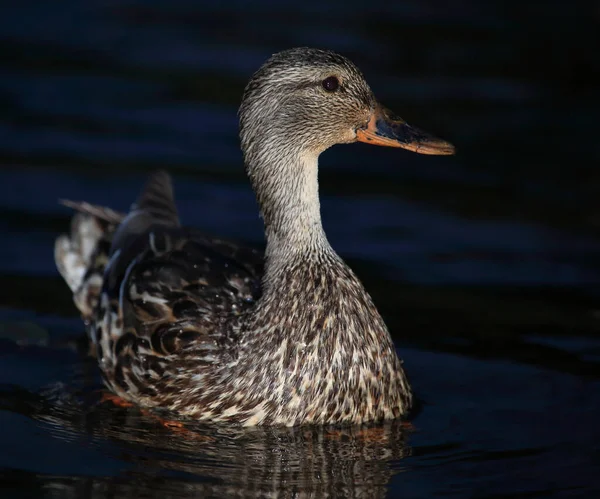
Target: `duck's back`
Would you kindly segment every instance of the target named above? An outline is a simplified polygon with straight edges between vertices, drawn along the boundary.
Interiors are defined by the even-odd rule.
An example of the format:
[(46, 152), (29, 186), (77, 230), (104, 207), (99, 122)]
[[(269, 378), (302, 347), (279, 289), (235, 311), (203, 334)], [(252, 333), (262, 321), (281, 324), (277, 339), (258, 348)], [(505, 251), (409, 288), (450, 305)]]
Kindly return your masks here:
[[(208, 237), (192, 229), (181, 227), (173, 200), (170, 178), (166, 173), (158, 172), (151, 177), (128, 216), (82, 203), (74, 206), (81, 212), (73, 220), (71, 236), (63, 236), (57, 240), (55, 257), (59, 270), (73, 291), (76, 303), (86, 321), (93, 346), (107, 384), (123, 398), (160, 398), (166, 387), (154, 387), (154, 381), (164, 384), (168, 377), (169, 357), (177, 356), (179, 362), (189, 356), (197, 371), (232, 354), (231, 323), (259, 298), (262, 261), (260, 252)], [(161, 405), (158, 399), (147, 405)]]

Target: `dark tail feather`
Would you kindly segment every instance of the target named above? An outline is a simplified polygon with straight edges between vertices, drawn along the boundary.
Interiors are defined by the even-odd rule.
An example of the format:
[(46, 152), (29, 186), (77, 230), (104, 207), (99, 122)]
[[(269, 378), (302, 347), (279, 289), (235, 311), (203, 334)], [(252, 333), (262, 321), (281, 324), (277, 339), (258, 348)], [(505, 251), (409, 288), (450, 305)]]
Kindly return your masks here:
[[(150, 177), (132, 210), (128, 215), (103, 207), (84, 202), (62, 201), (63, 204), (74, 209), (78, 212), (72, 220), (71, 233), (60, 236), (55, 242), (55, 260), (59, 271), (73, 292), (75, 302), (85, 319), (89, 319), (95, 309), (105, 278), (121, 273), (131, 260), (131, 255), (126, 254), (132, 241), (155, 225), (180, 226), (179, 220), (173, 197), (173, 191), (170, 177), (166, 172), (158, 171)], [(110, 273), (107, 266), (111, 257), (118, 250), (125, 253), (120, 260), (112, 263)]]
[(179, 218), (174, 200), (173, 188), (170, 176), (166, 171), (157, 171), (150, 176), (136, 202), (132, 207), (132, 211), (138, 210), (148, 212), (156, 222), (172, 225), (179, 226), (180, 224)]

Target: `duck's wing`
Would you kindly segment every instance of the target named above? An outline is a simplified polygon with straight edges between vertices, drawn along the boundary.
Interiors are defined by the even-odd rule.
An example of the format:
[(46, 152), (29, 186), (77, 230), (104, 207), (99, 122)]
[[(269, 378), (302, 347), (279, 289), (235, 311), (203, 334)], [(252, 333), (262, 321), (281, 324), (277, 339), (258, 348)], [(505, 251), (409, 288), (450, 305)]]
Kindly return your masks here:
[[(101, 241), (111, 240), (109, 247), (105, 244), (100, 294), (96, 293), (94, 314), (86, 318), (90, 324), (90, 334), (98, 355), (117, 378), (129, 378), (134, 364), (141, 373), (148, 369), (139, 362), (150, 362), (152, 356), (162, 357), (192, 349), (208, 361), (222, 341), (226, 341), (227, 323), (252, 305), (260, 294), (260, 278), (262, 274), (262, 255), (260, 251), (206, 236), (192, 229), (181, 227), (175, 206), (170, 178), (165, 172), (159, 172), (151, 176), (131, 211), (123, 218), (122, 214), (79, 203), (75, 207), (106, 228)], [(89, 270), (83, 282), (97, 280)], [(81, 296), (79, 302), (90, 302)], [(114, 224), (118, 218), (122, 219), (119, 225)], [(98, 254), (92, 260), (99, 261)]]

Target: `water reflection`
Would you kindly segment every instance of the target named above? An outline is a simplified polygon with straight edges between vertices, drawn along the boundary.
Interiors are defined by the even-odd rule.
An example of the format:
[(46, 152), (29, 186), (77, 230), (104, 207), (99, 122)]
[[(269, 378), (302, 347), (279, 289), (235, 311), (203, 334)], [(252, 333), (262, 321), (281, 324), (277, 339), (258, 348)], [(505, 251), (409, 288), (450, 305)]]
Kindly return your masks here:
[[(402, 470), (399, 461), (411, 453), (406, 441), (411, 428), (398, 420), (383, 425), (346, 427), (259, 428), (241, 429), (191, 425), (175, 430), (162, 427), (153, 416), (141, 414), (137, 409), (118, 409), (106, 403), (97, 403), (98, 392), (77, 398), (68, 395), (61, 384), (39, 397), (16, 390), (5, 390), (0, 398), (5, 409), (11, 398), (19, 403), (10, 406), (12, 411), (37, 420), (56, 438), (73, 445), (84, 445), (100, 451), (111, 460), (119, 462), (119, 471), (115, 476), (85, 477), (62, 479), (45, 475), (30, 475), (22, 481), (51, 497), (105, 497), (112, 494), (122, 497), (272, 497), (384, 497), (391, 477)], [(82, 399), (95, 398), (92, 404)]]

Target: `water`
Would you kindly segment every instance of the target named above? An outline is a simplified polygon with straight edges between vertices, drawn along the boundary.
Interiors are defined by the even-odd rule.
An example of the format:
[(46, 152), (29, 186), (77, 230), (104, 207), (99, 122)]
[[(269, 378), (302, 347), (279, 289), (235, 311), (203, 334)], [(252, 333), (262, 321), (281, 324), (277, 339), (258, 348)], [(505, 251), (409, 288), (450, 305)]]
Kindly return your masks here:
[[(265, 0), (202, 6), (185, 0), (67, 2), (29, 2), (2, 8), (0, 19), (0, 400), (0, 480), (4, 497), (189, 497), (270, 496), (293, 497), (595, 497), (600, 490), (598, 445), (600, 406), (600, 227), (597, 122), (599, 108), (598, 6), (587, 2), (419, 1), (374, 4), (322, 1), (291, 7)], [(236, 132), (236, 110), (245, 81), (270, 53), (303, 44), (344, 51), (362, 68), (379, 99), (413, 123), (455, 143), (459, 154), (452, 158), (435, 158), (360, 145), (337, 147), (323, 154), (320, 173), (324, 224), (332, 244), (359, 274), (387, 320), (422, 404), (411, 429), (396, 423), (381, 427), (242, 431), (207, 427), (192, 428), (194, 436), (164, 429), (148, 415), (99, 403), (101, 386), (96, 365), (83, 354), (82, 325), (52, 262), (53, 239), (68, 227), (69, 213), (55, 202), (60, 198), (83, 199), (125, 210), (148, 172), (162, 166), (174, 173), (180, 210), (185, 222), (209, 232), (257, 244), (263, 239), (253, 197), (243, 173)]]

